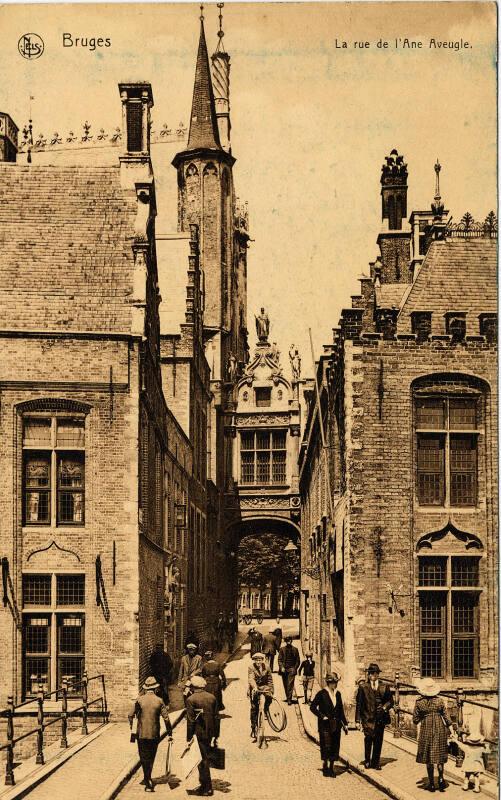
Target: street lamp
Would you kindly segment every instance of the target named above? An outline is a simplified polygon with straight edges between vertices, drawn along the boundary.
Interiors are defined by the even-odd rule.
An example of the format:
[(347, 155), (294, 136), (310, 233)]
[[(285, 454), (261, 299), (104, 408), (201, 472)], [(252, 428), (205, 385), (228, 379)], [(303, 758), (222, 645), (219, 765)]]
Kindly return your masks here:
[[(284, 548), (283, 551), (286, 557), (289, 566), (292, 570), (293, 562), (293, 558), (299, 549), (292, 539), (290, 539), (287, 544)], [(295, 591), (295, 587), (293, 584), (292, 591), (292, 601), (290, 605), (290, 612), (293, 612), (294, 607)], [(290, 594), (290, 590), (288, 585), (288, 594)]]

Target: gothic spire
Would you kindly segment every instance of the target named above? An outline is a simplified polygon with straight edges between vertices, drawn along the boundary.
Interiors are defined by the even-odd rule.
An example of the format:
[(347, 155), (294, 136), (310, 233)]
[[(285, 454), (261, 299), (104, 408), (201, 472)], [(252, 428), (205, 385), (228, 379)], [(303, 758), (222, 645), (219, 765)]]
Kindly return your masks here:
[(197, 58), (188, 143), (187, 150), (203, 148), (208, 149), (221, 149), (215, 106), (214, 96), (209, 65), (209, 61), (204, 29), (203, 13), (200, 19), (201, 24), (199, 44)]

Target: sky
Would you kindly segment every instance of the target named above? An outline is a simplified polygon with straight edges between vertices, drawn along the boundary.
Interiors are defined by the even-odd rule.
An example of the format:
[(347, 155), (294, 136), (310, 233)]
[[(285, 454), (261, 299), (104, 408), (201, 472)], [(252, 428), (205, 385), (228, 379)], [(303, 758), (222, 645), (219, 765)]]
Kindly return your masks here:
[[(482, 221), (496, 203), (496, 6), (492, 3), (229, 3), (224, 4), (224, 43), (231, 57), (231, 89), (232, 151), (237, 160), (234, 170), (237, 197), (248, 202), (251, 242), (248, 258), (248, 314), (252, 345), (255, 340), (253, 316), (264, 305), (271, 319), (271, 339), (277, 342), (284, 362), (291, 342), (300, 348), (304, 374), (312, 374), (308, 327), (312, 329), (316, 357), (331, 339), (341, 311), (359, 291), (358, 278), (377, 254), (376, 238), (381, 226), (379, 177), (383, 159), (394, 147), (405, 156), (409, 173), (408, 209), (429, 207), (434, 193), (434, 164), (438, 156), (442, 165), (441, 191), (446, 207), (457, 221), (466, 210)], [(162, 3), (135, 5), (3, 5), (0, 9), (2, 91), (0, 105), (22, 129), (29, 116), (30, 95), (35, 134), (78, 131), (87, 119), (95, 131), (122, 125), (118, 81), (150, 80), (154, 96), (153, 120), (156, 127), (189, 122), (200, 14), (199, 5)], [(169, 195), (160, 227), (175, 229), (176, 174), (169, 164), (173, 154), (168, 147), (162, 160), (162, 186)], [(20, 37), (30, 31), (44, 38), (45, 52), (36, 60), (23, 59), (16, 46)], [(207, 4), (204, 13), (209, 52), (216, 48), (218, 18), (216, 4)], [(62, 47), (64, 32), (75, 38), (109, 37), (111, 47)], [(471, 47), (458, 49), (430, 47), (430, 41), (469, 43)], [(423, 43), (421, 47), (403, 48), (405, 39)], [(369, 48), (355, 47), (355, 42), (369, 42)], [(378, 40), (388, 41), (388, 48), (377, 47)]]

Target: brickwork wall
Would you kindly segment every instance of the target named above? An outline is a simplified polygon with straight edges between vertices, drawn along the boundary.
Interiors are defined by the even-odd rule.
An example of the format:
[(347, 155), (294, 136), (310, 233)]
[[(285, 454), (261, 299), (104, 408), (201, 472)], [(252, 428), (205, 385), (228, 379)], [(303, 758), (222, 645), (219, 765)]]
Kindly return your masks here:
[[(137, 687), (137, 621), (134, 616), (138, 602), (137, 559), (138, 402), (138, 354), (132, 347), (129, 355), (127, 344), (89, 341), (71, 342), (68, 349), (74, 362), (80, 365), (79, 382), (56, 390), (52, 380), (70, 376), (71, 368), (64, 356), (63, 343), (57, 339), (52, 347), (29, 340), (8, 340), (5, 351), (13, 361), (2, 368), (17, 381), (2, 382), (0, 401), (0, 537), (3, 553), (8, 557), (17, 606), (22, 608), (21, 577), (23, 570), (51, 573), (61, 571), (85, 572), (86, 584), (85, 623), (85, 665), (89, 675), (104, 673), (107, 679), (109, 703), (113, 714), (120, 715)], [(86, 474), (85, 526), (68, 526), (22, 525), (22, 403), (38, 400), (46, 410), (63, 408), (84, 410)], [(15, 628), (9, 608), (0, 610), (0, 638), (8, 645), (0, 650), (0, 705), (10, 693), (20, 700), (22, 667), (21, 633)], [(106, 607), (97, 607), (95, 598), (96, 558), (99, 554), (101, 559)], [(111, 365), (115, 376), (125, 381), (130, 373), (130, 383), (115, 383), (111, 392), (109, 386), (96, 384), (95, 377), (108, 373)], [(45, 385), (32, 382), (35, 378), (41, 379), (43, 372), (52, 379)], [(81, 404), (65, 406), (60, 400)], [(118, 356), (112, 361), (113, 350)]]
[[(422, 345), (398, 340), (391, 342), (381, 341), (362, 347), (346, 342), (345, 359), (347, 435), (347, 492), (349, 503), (346, 520), (349, 539), (349, 592), (354, 643), (353, 657), (357, 670), (362, 671), (367, 659), (376, 660), (387, 675), (398, 668), (405, 680), (412, 677), (419, 661), (417, 609), (414, 602), (416, 580), (415, 543), (426, 532), (442, 530), (450, 520), (459, 530), (471, 532), (480, 538), (483, 544), (481, 581), (484, 589), (480, 602), (480, 681), (492, 686), (497, 638), (492, 599), (495, 595), (494, 571), (498, 568), (495, 539), (497, 459), (495, 422), (497, 411), (496, 352), (485, 344), (454, 347), (432, 342)], [(413, 413), (411, 387), (414, 380), (431, 373), (448, 373), (483, 377), (487, 382), (485, 428), (479, 439), (479, 503), (475, 509), (444, 510), (433, 512), (419, 509), (415, 496)], [(405, 616), (388, 613), (388, 585), (402, 594), (398, 602)], [(378, 579), (375, 552), (375, 529), (380, 526), (383, 531), (383, 554)], [(463, 552), (463, 545), (459, 543), (458, 553)]]

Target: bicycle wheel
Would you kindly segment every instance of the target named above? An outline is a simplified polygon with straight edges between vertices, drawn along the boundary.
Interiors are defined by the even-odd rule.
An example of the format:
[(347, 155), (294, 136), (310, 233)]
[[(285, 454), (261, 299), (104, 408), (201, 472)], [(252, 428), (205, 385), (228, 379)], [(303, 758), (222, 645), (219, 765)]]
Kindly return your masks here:
[(266, 744), (266, 738), (264, 734), (264, 707), (263, 696), (261, 695), (259, 699), (259, 709), (257, 717), (257, 744), (259, 748)]
[(265, 712), (267, 720), (273, 730), (278, 733), (284, 731), (287, 726), (287, 716), (280, 702), (274, 697)]

